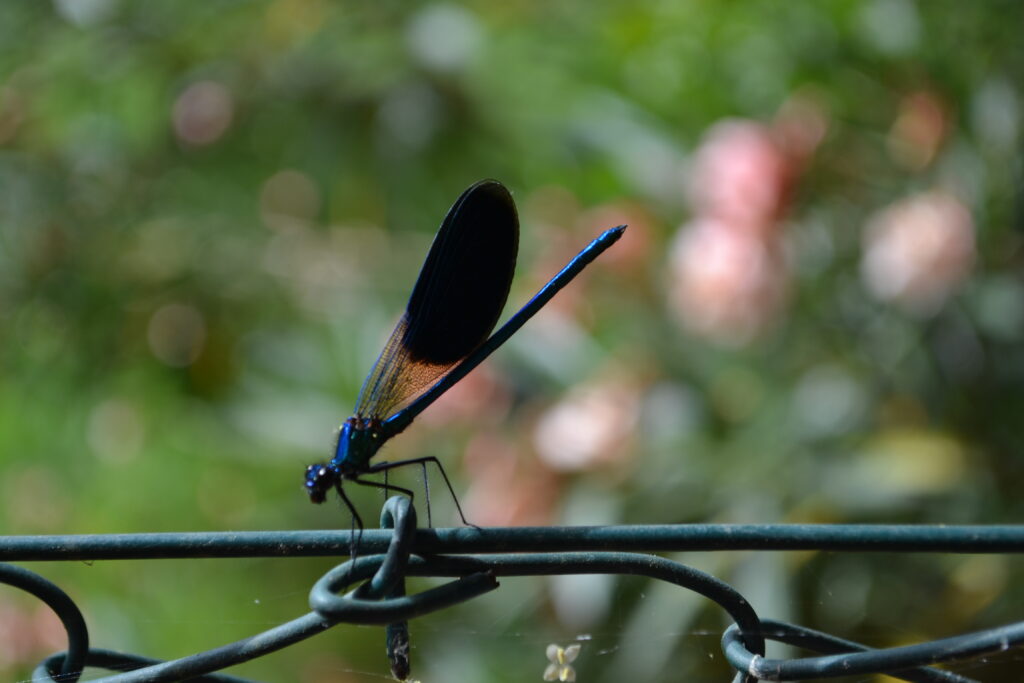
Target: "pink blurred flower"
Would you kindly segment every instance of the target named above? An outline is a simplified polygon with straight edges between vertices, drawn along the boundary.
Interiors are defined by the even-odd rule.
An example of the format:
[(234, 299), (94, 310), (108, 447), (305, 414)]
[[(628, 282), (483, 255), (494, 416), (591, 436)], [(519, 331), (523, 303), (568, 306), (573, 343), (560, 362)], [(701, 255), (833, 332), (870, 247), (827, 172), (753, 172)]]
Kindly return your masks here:
[(653, 247), (652, 230), (653, 219), (644, 205), (627, 200), (617, 200), (582, 211), (574, 196), (554, 186), (530, 196), (529, 213), (548, 216), (530, 231), (540, 235), (537, 240), (545, 246), (530, 269), (528, 290), (537, 291), (588, 243), (607, 229), (624, 224), (629, 226), (628, 238), (622, 240), (576, 278), (573, 285), (563, 290), (544, 309), (540, 316), (560, 315), (574, 321), (586, 315), (592, 300), (588, 292), (587, 281), (600, 278), (603, 270), (614, 270), (621, 274), (642, 270), (650, 260), (650, 252)]
[(315, 182), (309, 175), (294, 169), (284, 169), (274, 174), (264, 182), (260, 190), (259, 207), (264, 224), (275, 230), (286, 231), (294, 228), (295, 224), (309, 224), (316, 218), (321, 206), (321, 194)]
[(207, 336), (207, 327), (205, 319), (201, 312), (193, 306), (180, 303), (171, 303), (163, 306), (151, 315), (147, 329), (147, 338), (153, 355), (162, 362), (172, 367), (186, 367), (194, 363), (199, 357), (203, 349)]
[(175, 133), (180, 140), (193, 146), (204, 146), (217, 141), (225, 132), (231, 124), (234, 114), (234, 99), (226, 87), (220, 83), (213, 81), (202, 81), (190, 85), (178, 97), (173, 106), (172, 119)]
[(37, 660), (48, 653), (67, 645), (65, 632), (59, 619), (50, 608), (44, 605), (29, 606), (21, 604), (24, 601), (1, 598), (0, 603), (0, 659), (4, 667), (25, 666)]
[(714, 217), (737, 229), (762, 234), (769, 233), (782, 210), (790, 175), (787, 157), (774, 138), (771, 128), (753, 121), (727, 120), (714, 125), (697, 151), (691, 174), (690, 195), (696, 214)]
[(49, 607), (40, 605), (34, 611), (32, 618), (32, 628), (38, 643), (37, 651), (53, 652), (67, 646), (66, 633), (60, 619)]
[(888, 142), (889, 153), (897, 162), (910, 169), (917, 170), (927, 166), (935, 157), (945, 137), (948, 127), (947, 114), (941, 101), (934, 95), (928, 92), (917, 92), (904, 97), (900, 105), (900, 112), (889, 133)]
[(518, 200), (521, 214), (529, 222), (547, 227), (571, 225), (578, 215), (581, 209), (578, 197), (569, 189), (560, 185), (547, 185), (535, 189), (522, 200)]
[[(548, 230), (544, 236), (545, 249), (531, 266), (528, 275), (528, 284), (525, 288), (528, 296), (537, 291), (559, 271), (578, 252), (581, 245), (576, 243), (571, 234), (566, 231)], [(573, 282), (574, 286), (567, 287), (546, 305), (540, 315), (545, 316), (560, 316), (576, 320), (581, 308), (587, 304), (586, 283), (595, 270), (600, 268), (600, 262), (583, 271)], [(519, 301), (518, 306), (525, 302)]]
[(734, 230), (726, 222), (714, 217), (704, 217), (696, 220), (682, 229), (671, 248), (670, 259), (671, 277), (670, 302), (680, 320), (690, 329), (723, 343), (737, 346), (745, 343), (776, 314), (784, 300), (787, 280), (785, 265), (778, 251), (754, 235)]
[(936, 312), (948, 297), (968, 276), (975, 260), (975, 241), (973, 220), (968, 210), (959, 199), (942, 191), (934, 191), (910, 197), (891, 205), (873, 217), (865, 229), (863, 241), (864, 256), (861, 265), (861, 275), (867, 287), (878, 299), (897, 302), (912, 313), (926, 315)]
[[(76, 519), (72, 505), (72, 497), (66, 489), (64, 479), (52, 466), (38, 464), (19, 471), (13, 468), (6, 470), (2, 485), (4, 509), (8, 526), (24, 533), (56, 533), (61, 529), (67, 529), (72, 520)], [(33, 501), (46, 500), (46, 505), (32, 504)]]
[(549, 524), (553, 518), (554, 505), (558, 498), (559, 482), (555, 473), (524, 457), (514, 444), (492, 433), (482, 432), (467, 445), (464, 462), (465, 470), (471, 481), (469, 488), (462, 502), (468, 520), (484, 526), (516, 526)]
[(20, 91), (10, 85), (0, 86), (0, 144), (4, 144), (14, 138), (26, 116), (27, 104), (25, 99)]
[(639, 397), (635, 387), (621, 377), (611, 377), (580, 386), (544, 414), (538, 422), (534, 434), (534, 446), (541, 460), (556, 471), (573, 471), (586, 469), (626, 458), (629, 454), (628, 441), (634, 430), (639, 414)]
[(417, 420), (423, 423), (438, 428), (449, 425), (454, 422), (472, 423), (476, 425), (501, 423), (507, 414), (512, 400), (509, 389), (500, 374), (495, 371), (489, 363), (483, 363), (442, 395), (433, 406)]
[(628, 239), (623, 239), (612, 249), (605, 253), (600, 261), (604, 266), (620, 273), (645, 269), (649, 266), (654, 245), (654, 219), (645, 206), (639, 203), (625, 200), (619, 200), (597, 206), (582, 213), (577, 220), (575, 233), (580, 242), (596, 237), (601, 231), (620, 225), (628, 225)]
[(779, 233), (794, 182), (826, 135), (829, 123), (822, 107), (814, 97), (799, 94), (787, 100), (770, 126), (746, 120), (726, 120), (712, 127), (697, 152), (691, 172), (690, 188), (695, 218), (679, 232), (670, 256), (671, 279), (670, 302), (680, 320), (690, 329), (722, 343), (737, 345), (747, 342), (776, 315), (784, 303), (788, 274)]
[(790, 97), (780, 108), (772, 125), (773, 137), (789, 159), (791, 170), (790, 177), (795, 176), (814, 153), (825, 138), (830, 123), (826, 111), (819, 98), (810, 93), (802, 93)]

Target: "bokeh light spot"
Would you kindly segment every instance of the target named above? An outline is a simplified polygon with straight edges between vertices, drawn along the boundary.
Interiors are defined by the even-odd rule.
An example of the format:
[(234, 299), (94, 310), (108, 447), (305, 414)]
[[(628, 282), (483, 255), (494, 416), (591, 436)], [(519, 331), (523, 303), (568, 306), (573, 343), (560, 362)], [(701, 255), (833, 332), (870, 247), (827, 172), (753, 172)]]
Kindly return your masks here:
[(475, 52), (481, 40), (481, 29), (475, 16), (465, 8), (453, 4), (435, 3), (426, 6), (410, 20), (406, 33), (407, 45), (413, 56), (424, 65), (438, 71), (455, 71), (463, 67)]
[(915, 3), (911, 0), (875, 0), (862, 4), (859, 17), (862, 39), (882, 54), (893, 56), (908, 54), (919, 44), (922, 31), (921, 22)]
[(838, 367), (829, 366), (811, 368), (800, 380), (793, 395), (793, 410), (800, 425), (810, 436), (820, 436), (843, 433), (853, 426), (866, 411), (867, 399), (864, 391), (853, 377)]
[(861, 272), (865, 285), (878, 299), (897, 302), (911, 313), (927, 316), (936, 312), (948, 297), (967, 277), (975, 259), (974, 226), (972, 218), (966, 207), (955, 197), (941, 190), (913, 196), (892, 205), (873, 216), (864, 233), (864, 255)]
[(112, 398), (102, 402), (93, 409), (88, 418), (86, 439), (93, 452), (101, 459), (111, 462), (125, 462), (135, 459), (140, 452), (144, 441), (145, 431), (143, 420), (135, 406), (127, 400)]
[(173, 105), (172, 120), (175, 133), (182, 142), (196, 146), (206, 146), (216, 141), (228, 130), (234, 115), (234, 101), (232, 95), (223, 84), (213, 81), (201, 81), (188, 86), (179, 96)]
[(192, 306), (175, 303), (166, 305), (155, 312), (150, 319), (147, 332), (147, 336), (151, 351), (158, 360), (171, 367), (185, 367), (195, 362), (201, 352), (206, 336), (206, 326), (202, 314)]
[(317, 215), (321, 206), (321, 194), (315, 182), (306, 174), (293, 169), (286, 169), (276, 173), (264, 182), (260, 192), (260, 212), (263, 223), (276, 230), (283, 230), (293, 226), (296, 221), (305, 223), (313, 220)]
[(567, 471), (583, 469), (624, 456), (628, 450), (624, 446), (639, 417), (639, 402), (635, 392), (625, 383), (607, 381), (584, 386), (571, 393), (569, 397), (552, 408), (540, 420), (534, 433), (534, 444), (538, 454), (543, 461), (556, 470)]

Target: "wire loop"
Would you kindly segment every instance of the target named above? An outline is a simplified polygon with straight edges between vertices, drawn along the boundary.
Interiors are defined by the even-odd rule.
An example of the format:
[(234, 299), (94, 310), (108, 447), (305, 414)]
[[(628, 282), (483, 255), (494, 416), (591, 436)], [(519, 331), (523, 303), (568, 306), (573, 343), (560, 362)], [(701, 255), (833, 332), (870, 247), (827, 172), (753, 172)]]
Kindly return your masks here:
[[(464, 602), (499, 587), (492, 573), (479, 571), (465, 575), (452, 582), (412, 595), (390, 595), (406, 575), (416, 528), (415, 511), (405, 497), (397, 496), (388, 500), (382, 513), (382, 525), (394, 525), (392, 539), (386, 554), (352, 559), (333, 568), (317, 581), (310, 593), (309, 602), (311, 609), (324, 618), (358, 624), (386, 624), (403, 621)], [(339, 595), (356, 582), (370, 577), (370, 580), (344, 595)]]

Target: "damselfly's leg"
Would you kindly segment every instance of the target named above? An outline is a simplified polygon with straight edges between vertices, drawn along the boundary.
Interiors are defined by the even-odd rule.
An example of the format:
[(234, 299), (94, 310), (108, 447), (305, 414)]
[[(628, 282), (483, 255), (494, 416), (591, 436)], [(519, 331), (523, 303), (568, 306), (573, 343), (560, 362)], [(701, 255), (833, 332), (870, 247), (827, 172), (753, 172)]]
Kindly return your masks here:
[(364, 527), (362, 520), (355, 507), (344, 491), (341, 478), (335, 485), (336, 490), (340, 498), (343, 502), (350, 512), (351, 517), (350, 538), (350, 560), (354, 562), (357, 554), (357, 548), (361, 540)]
[[(384, 479), (383, 483), (359, 480), (360, 485), (373, 486), (383, 489), (385, 500), (386, 501), (388, 494), (388, 490), (395, 490), (409, 493), (410, 501), (413, 499), (412, 493), (405, 489), (389, 485), (388, 480), (389, 472), (391, 468), (387, 467), (375, 468), (370, 470), (370, 472), (383, 471)], [(423, 463), (423, 470), (427, 511), (428, 528), (432, 528), (432, 521), (429, 491), (429, 485), (426, 474), (426, 467)], [(404, 461), (400, 463), (395, 464), (410, 464)], [(385, 465), (390, 463), (379, 463)]]
[(382, 489), (384, 491), (385, 501), (390, 491), (397, 492), (408, 496), (411, 505), (415, 495), (412, 490), (405, 488), (389, 484), (386, 482), (381, 482), (356, 478), (349, 479), (359, 485)]
[[(428, 528), (432, 528), (431, 507), (430, 498), (429, 479), (425, 462), (420, 462), (421, 467), (427, 511), (428, 519)], [(458, 502), (455, 498), (453, 493), (453, 499), (458, 507)]]
[[(342, 480), (339, 480), (335, 487), (340, 497), (351, 513), (353, 522), (358, 527), (358, 531), (350, 541), (350, 556), (352, 560), (356, 559), (356, 548), (361, 541), (364, 528), (363, 522), (350, 499), (346, 495), (342, 486)], [(355, 478), (346, 479), (358, 485), (384, 489), (386, 498), (388, 491), (394, 491), (407, 495), (411, 502), (414, 498), (414, 492), (408, 489), (380, 482)]]
[[(477, 528), (478, 526), (467, 521), (460, 504), (448, 477), (442, 465), (435, 456), (427, 456), (425, 457), (417, 458), (393, 462), (381, 462), (369, 468), (368, 473), (384, 472), (397, 467), (415, 464), (420, 464), (425, 470), (427, 462), (433, 462), (439, 470), (454, 502), (463, 524)], [(428, 522), (430, 508), (428, 498)], [(429, 487), (426, 489), (429, 494)]]
[[(391, 491), (397, 492), (408, 496), (410, 500), (414, 499), (414, 492), (406, 488), (393, 485), (382, 482), (357, 478), (352, 478), (348, 480), (360, 485), (365, 486), (382, 489), (385, 491), (385, 495)], [(373, 473), (372, 469), (369, 473)]]

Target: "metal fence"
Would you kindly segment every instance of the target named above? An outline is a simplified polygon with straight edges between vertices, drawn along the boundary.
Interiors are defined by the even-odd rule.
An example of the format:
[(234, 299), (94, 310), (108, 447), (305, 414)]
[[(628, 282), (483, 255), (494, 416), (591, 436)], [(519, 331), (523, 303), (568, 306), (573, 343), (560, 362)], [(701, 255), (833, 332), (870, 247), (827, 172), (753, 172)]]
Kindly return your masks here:
[[(33, 673), (33, 681), (76, 682), (86, 665), (119, 672), (98, 680), (110, 683), (200, 681), (241, 683), (244, 679), (213, 672), (268, 654), (342, 623), (382, 625), (392, 672), (399, 681), (410, 676), (408, 620), (467, 601), (498, 588), (501, 576), (584, 574), (640, 575), (678, 585), (716, 602), (734, 623), (722, 635), (722, 648), (739, 681), (794, 681), (882, 673), (907, 681), (965, 683), (975, 680), (931, 665), (966, 660), (1004, 651), (1024, 643), (1024, 622), (909, 646), (879, 650), (794, 624), (760, 618), (745, 598), (730, 585), (706, 573), (653, 554), (658, 552), (747, 550), (760, 551), (826, 550), (835, 552), (1024, 553), (1024, 526), (792, 525), (677, 525), (578, 527), (417, 529), (415, 510), (404, 497), (395, 497), (386, 502), (381, 518), (382, 528), (361, 533), (321, 531), (0, 537), (0, 560), (13, 561), (318, 556), (355, 555), (326, 573), (311, 589), (308, 614), (243, 640), (180, 659), (167, 662), (90, 647), (85, 621), (73, 600), (52, 582), (22, 567), (0, 563), (0, 581), (38, 596), (58, 614), (67, 632), (68, 650), (48, 657)], [(764, 651), (768, 639), (789, 644), (818, 655), (789, 659), (767, 659)], [(414, 576), (453, 577), (451, 582), (407, 596), (404, 579)], [(559, 651), (553, 674), (567, 676), (568, 663)]]

